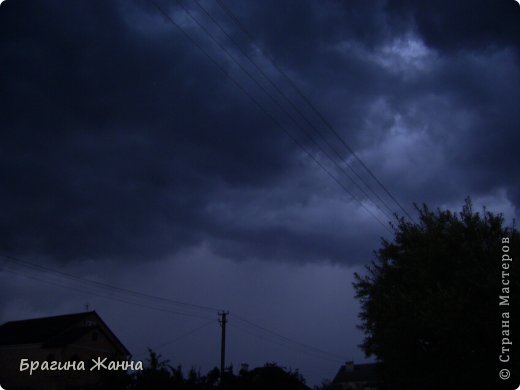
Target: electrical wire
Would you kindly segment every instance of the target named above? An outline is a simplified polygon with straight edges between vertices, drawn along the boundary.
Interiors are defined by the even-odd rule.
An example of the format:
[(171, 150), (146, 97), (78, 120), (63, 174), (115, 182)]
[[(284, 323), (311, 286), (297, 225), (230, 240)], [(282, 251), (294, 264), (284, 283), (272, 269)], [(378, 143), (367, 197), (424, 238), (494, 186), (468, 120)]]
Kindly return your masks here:
[[(202, 315), (187, 312), (183, 312), (166, 307), (160, 307), (135, 301), (136, 296), (144, 295), (141, 298), (156, 300), (164, 304), (170, 304), (173, 302), (177, 304), (182, 301), (175, 301), (161, 297), (138, 293), (132, 290), (119, 288), (105, 283), (97, 282), (94, 284), (90, 284), (90, 280), (56, 270), (49, 267), (38, 266), (33, 263), (22, 260), (12, 256), (0, 254), (0, 256), (13, 264), (27, 268), (35, 269), (39, 272), (45, 272), (52, 273), (59, 277), (69, 279), (76, 283), (81, 282), (86, 282), (86, 284), (96, 288), (104, 288), (108, 286), (112, 291), (123, 295), (123, 297), (110, 295), (103, 292), (88, 290), (74, 286), (67, 285), (51, 280), (36, 276), (34, 274), (6, 268), (2, 269), (2, 271), (40, 282), (91, 296), (95, 296), (145, 308), (168, 313), (202, 319), (208, 321), (199, 327), (191, 331), (163, 344), (163, 346), (188, 336), (216, 321)], [(239, 324), (228, 323), (231, 326), (240, 329), (245, 332), (292, 350), (296, 350), (329, 361), (342, 362), (346, 360), (341, 356), (295, 340), (235, 314), (230, 314), (231, 318), (239, 321)], [(201, 305), (193, 305), (186, 302), (181, 303), (199, 308)], [(130, 301), (124, 294), (131, 296)]]
[(285, 342), (290, 343), (304, 349), (326, 356), (343, 362), (345, 361), (344, 357), (312, 346), (298, 341), (290, 338), (253, 322), (235, 314), (232, 317), (243, 323), (260, 330)]
[[(192, 0), (228, 39), (237, 47), (240, 52), (248, 61), (269, 83), (286, 102), (290, 105), (321, 140), (329, 147), (342, 163), (344, 163), (376, 198), (390, 211), (390, 216), (386, 212), (380, 209), (387, 217), (391, 220), (395, 214), (390, 206), (372, 188), (346, 160), (342, 157), (340, 153), (327, 139), (306, 116), (302, 111), (281, 89), (262, 69), (249, 55), (245, 49), (238, 43), (206, 9), (202, 6), (198, 0)], [(323, 151), (330, 160), (333, 161), (337, 168), (348, 177), (361, 192), (369, 199), (371, 198), (345, 170), (320, 146), (316, 143), (312, 137), (305, 132), (308, 138)], [(227, 55), (231, 57), (231, 55), (227, 49), (218, 43), (211, 33), (205, 27), (200, 25), (198, 21), (194, 20), (211, 38), (215, 42), (220, 46)], [(263, 92), (269, 95), (280, 107), (282, 107), (280, 103), (273, 98), (262, 86)], [(292, 116), (284, 108), (284, 112), (298, 125)], [(246, 71), (233, 58), (233, 61), (239, 65), (241, 69), (249, 75), (250, 74)], [(380, 207), (374, 202), (373, 202), (378, 209)], [(184, 6), (182, 7), (189, 13)], [(195, 18), (191, 15), (192, 19)]]
[(218, 320), (214, 319), (212, 320), (207, 322), (202, 325), (183, 334), (171, 340), (169, 340), (158, 345), (153, 349), (157, 349), (157, 350), (173, 343), (175, 343), (209, 326), (209, 325), (216, 324)]
[[(48, 267), (36, 264), (12, 256), (0, 255), (6, 261), (23, 267), (37, 270), (41, 272), (49, 272), (64, 278), (89, 286), (121, 294), (125, 294), (132, 297), (152, 301), (161, 302), (162, 304), (171, 305), (184, 308), (184, 310), (190, 310), (193, 312), (180, 311), (174, 313), (199, 318), (208, 319), (208, 317), (202, 316), (200, 312), (217, 312), (219, 309), (171, 299), (149, 294), (112, 285), (105, 283), (87, 279)], [(139, 306), (150, 307), (144, 304), (139, 304)], [(173, 313), (171, 309), (164, 310)], [(104, 296), (111, 300), (112, 298)]]
[[(363, 194), (368, 199), (373, 203), (375, 207), (381, 211), (385, 216), (391, 220), (393, 211), (389, 208), (391, 214), (389, 214), (373, 201), (363, 188), (345, 171), (344, 167), (337, 162), (312, 136), (305, 128), (301, 127), (299, 122), (295, 118), (248, 70), (233, 56), (226, 46), (219, 42), (217, 38), (194, 16), (187, 7), (185, 7), (181, 0), (175, 0), (186, 13), (225, 54), (232, 60), (234, 64), (238, 66), (257, 87), (261, 89), (263, 93), (283, 111), (291, 121), (305, 136), (310, 142), (314, 145), (336, 166), (338, 170), (346, 176)], [(294, 103), (286, 97), (277, 85), (250, 59), (248, 55), (241, 50), (245, 56), (261, 73), (282, 97), (295, 109), (311, 128), (333, 151), (343, 163), (341, 155), (337, 151), (319, 131), (304, 115)], [(350, 165), (346, 164), (354, 173), (358, 174)], [(363, 183), (363, 179), (358, 175), (357, 176)], [(206, 10), (197, 3), (201, 9)], [(221, 28), (228, 37), (230, 36)], [(206, 14), (212, 18), (210, 14), (206, 12)], [(370, 189), (366, 183), (364, 184)], [(384, 202), (380, 197), (379, 199)]]
[(285, 127), (250, 93), (235, 79), (231, 76), (221, 64), (217, 61), (180, 25), (159, 5), (153, 0), (147, 0), (157, 8), (170, 23), (180, 30), (182, 34), (198, 48), (211, 62), (217, 66), (222, 73), (239, 89), (268, 117), (281, 129), (285, 132), (294, 143), (299, 147), (332, 179), (348, 194), (355, 200), (374, 218), (390, 233), (393, 234), (393, 231), (362, 202), (335, 176), (302, 144)]
[(102, 298), (116, 301), (140, 307), (154, 310), (172, 314), (207, 320), (210, 318), (191, 313), (183, 312), (165, 308), (154, 306), (124, 299), (120, 297), (103, 294), (89, 290), (80, 289), (76, 287), (69, 286), (29, 274), (14, 270), (4, 269), (3, 271), (23, 277), (27, 279), (38, 281), (46, 284), (81, 293), (90, 296), (96, 296)]
[(94, 286), (136, 296), (142, 298), (152, 300), (158, 300), (168, 304), (180, 306), (194, 310), (197, 310), (213, 312), (220, 310), (213, 307), (201, 305), (170, 299), (120, 287), (101, 282), (83, 278), (75, 275), (54, 269), (30, 262), (11, 256), (0, 254), (0, 256), (8, 261), (25, 267), (53, 273), (57, 274), (63, 277)]
[(249, 31), (235, 14), (224, 4), (222, 0), (216, 0), (216, 2), (231, 20), (241, 29), (251, 42), (271, 63), (278, 71), (289, 83), (297, 93), (326, 126), (368, 173), (373, 179), (383, 190), (389, 197), (410, 220), (415, 223), (414, 219), (402, 205), (391, 193), (381, 181), (376, 176), (372, 171), (353, 150), (339, 133), (311, 101), (296, 84), (277, 63), (272, 56), (266, 55), (260, 46), (256, 44), (256, 39)]
[[(166, 346), (177, 342), (188, 337), (212, 324), (214, 324), (217, 322), (215, 320), (211, 320), (191, 330), (180, 335), (173, 339), (163, 342), (162, 343), (150, 348), (153, 351), (158, 351)], [(141, 357), (146, 353), (142, 353), (137, 355), (137, 357)]]
[(344, 363), (345, 360), (336, 358), (332, 358), (326, 355), (316, 353), (311, 350), (305, 348), (299, 347), (295, 347), (292, 343), (283, 342), (282, 340), (271, 337), (265, 334), (256, 333), (250, 329), (244, 328), (230, 323), (229, 326), (239, 331), (250, 335), (260, 340), (269, 342), (270, 343), (286, 349), (299, 355), (304, 354), (310, 357), (324, 361), (336, 363)]

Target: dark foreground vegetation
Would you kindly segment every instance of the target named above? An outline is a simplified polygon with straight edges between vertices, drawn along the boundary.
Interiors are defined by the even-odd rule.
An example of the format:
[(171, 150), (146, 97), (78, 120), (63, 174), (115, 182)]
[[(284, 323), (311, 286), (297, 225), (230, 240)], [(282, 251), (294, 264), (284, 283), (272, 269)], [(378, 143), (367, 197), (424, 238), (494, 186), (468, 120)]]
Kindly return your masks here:
[[(361, 327), (366, 335), (361, 346), (367, 356), (373, 356), (382, 362), (384, 383), (387, 388), (404, 390), (463, 389), (483, 389), (516, 388), (520, 371), (520, 344), (513, 348), (512, 342), (516, 330), (520, 329), (520, 262), (518, 255), (519, 232), (513, 226), (506, 227), (502, 216), (485, 211), (475, 212), (469, 197), (460, 213), (441, 210), (432, 211), (427, 207), (418, 208), (419, 219), (417, 223), (401, 219), (395, 228), (394, 241), (383, 241), (381, 248), (375, 254), (375, 259), (363, 275), (356, 274), (355, 289), (361, 304)], [(499, 374), (504, 368), (513, 374), (509, 381), (499, 380)]]
[[(167, 360), (161, 360), (161, 356), (150, 350), (150, 355), (144, 370), (132, 373), (119, 373), (107, 376), (103, 388), (118, 390), (153, 390), (212, 390), (220, 389), (220, 372), (218, 368), (214, 368), (204, 375), (194, 368), (184, 372), (181, 366), (172, 367)], [(225, 390), (306, 390), (310, 389), (305, 383), (303, 376), (296, 371), (287, 370), (274, 363), (266, 363), (264, 366), (250, 370), (241, 370), (235, 375), (231, 366), (224, 375)]]

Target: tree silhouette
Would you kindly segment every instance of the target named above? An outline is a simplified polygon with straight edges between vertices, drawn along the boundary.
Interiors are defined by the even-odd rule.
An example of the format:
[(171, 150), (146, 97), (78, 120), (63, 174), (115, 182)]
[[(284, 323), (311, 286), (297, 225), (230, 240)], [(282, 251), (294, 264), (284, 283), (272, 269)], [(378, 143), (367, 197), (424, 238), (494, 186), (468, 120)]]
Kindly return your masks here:
[(139, 390), (217, 390), (220, 373), (219, 368), (213, 368), (206, 376), (201, 375), (199, 371), (192, 367), (188, 372), (186, 377), (181, 366), (174, 367), (170, 365), (168, 360), (165, 360), (158, 354), (149, 348), (149, 355), (146, 366), (142, 371), (138, 371), (131, 375), (129, 383), (122, 387), (115, 387), (112, 389)]
[(168, 389), (180, 384), (179, 382), (183, 383), (184, 379), (183, 378), (181, 369), (176, 370), (168, 364), (168, 360), (161, 360), (161, 355), (159, 355), (150, 349), (149, 350), (150, 357), (149, 357), (147, 366), (141, 371), (137, 371), (134, 376), (131, 388), (133, 390), (160, 389)]
[[(513, 259), (520, 239), (515, 228), (505, 228), (503, 216), (491, 214), (484, 209), (482, 213), (473, 212), (471, 201), (468, 197), (460, 213), (438, 210), (434, 213), (425, 205), (417, 209), (421, 218), (418, 224), (410, 223), (401, 218), (395, 227), (394, 242), (383, 240), (381, 248), (375, 252), (376, 259), (368, 266), (364, 275), (355, 274), (354, 289), (361, 304), (360, 319), (365, 338), (361, 346), (367, 356), (374, 356), (383, 362), (385, 380), (391, 389), (497, 389), (499, 357), (502, 337), (502, 312), (506, 308), (499, 306), (499, 296), (502, 291), (502, 254), (505, 249)], [(510, 292), (520, 293), (519, 266), (507, 269)], [(515, 359), (508, 362), (511, 372), (520, 373), (518, 352)], [(511, 297), (509, 312), (518, 312), (519, 301)]]

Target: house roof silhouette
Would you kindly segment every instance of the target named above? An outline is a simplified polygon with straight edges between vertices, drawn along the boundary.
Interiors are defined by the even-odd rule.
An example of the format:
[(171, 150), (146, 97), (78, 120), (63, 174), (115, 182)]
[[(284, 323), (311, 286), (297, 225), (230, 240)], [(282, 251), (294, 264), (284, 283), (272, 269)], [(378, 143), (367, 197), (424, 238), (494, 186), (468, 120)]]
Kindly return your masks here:
[(376, 384), (381, 383), (381, 363), (375, 363), (355, 364), (352, 362), (347, 362), (345, 365), (341, 366), (332, 383), (335, 384), (339, 384), (344, 383), (344, 384), (367, 383)]
[(0, 346), (28, 344), (41, 344), (45, 347), (65, 345), (70, 343), (87, 333), (92, 331), (93, 328), (98, 328), (105, 332), (118, 349), (125, 355), (130, 356), (130, 352), (115, 335), (95, 311), (24, 320), (7, 322), (0, 326)]

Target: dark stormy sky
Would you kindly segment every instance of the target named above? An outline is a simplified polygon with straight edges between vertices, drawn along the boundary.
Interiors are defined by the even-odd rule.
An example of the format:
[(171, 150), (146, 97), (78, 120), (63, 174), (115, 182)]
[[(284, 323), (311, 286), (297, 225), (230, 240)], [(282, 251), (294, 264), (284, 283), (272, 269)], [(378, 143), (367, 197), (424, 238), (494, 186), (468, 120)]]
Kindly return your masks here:
[[(387, 213), (404, 214), (385, 189), (414, 217), (413, 202), (459, 210), (465, 196), (512, 221), (520, 204), (519, 170), (520, 112), (520, 7), (514, 0), (440, 1), (246, 1), (216, 0), (74, 0), (6, 0), (0, 7), (0, 253), (41, 267), (0, 259), (0, 321), (84, 311), (86, 302), (101, 315), (137, 358), (143, 358), (146, 346), (154, 348), (173, 363), (200, 367), (203, 373), (219, 363), (219, 330), (216, 311), (179, 305), (105, 287), (116, 286), (162, 297), (230, 311), (228, 361), (237, 367), (244, 361), (254, 366), (273, 360), (288, 368), (299, 368), (312, 385), (333, 376), (344, 360), (365, 360), (358, 347), (363, 335), (356, 329), (358, 306), (353, 297), (352, 274), (369, 262), (382, 237), (390, 238)], [(327, 355), (297, 344), (293, 340), (327, 351)], [(327, 123), (306, 102), (300, 92), (310, 100)], [(83, 283), (68, 274), (104, 284)], [(291, 341), (266, 332), (263, 327), (288, 337)], [(241, 23), (239, 27), (226, 11), (231, 11)], [(384, 185), (383, 189), (365, 167)]]

